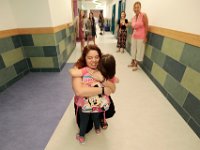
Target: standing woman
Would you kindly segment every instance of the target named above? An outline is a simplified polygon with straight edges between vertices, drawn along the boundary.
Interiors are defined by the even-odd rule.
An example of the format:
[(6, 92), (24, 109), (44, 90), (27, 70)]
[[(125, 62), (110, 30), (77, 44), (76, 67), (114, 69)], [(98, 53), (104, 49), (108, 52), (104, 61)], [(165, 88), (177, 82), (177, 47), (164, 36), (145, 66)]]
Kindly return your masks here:
[(77, 22), (77, 36), (79, 39), (81, 43), (81, 48), (82, 52), (84, 48), (84, 42), (85, 44), (84, 37), (85, 26), (84, 23), (84, 17), (85, 15), (83, 10), (80, 10), (79, 15)]
[(148, 26), (148, 19), (146, 14), (141, 12), (141, 3), (138, 1), (134, 3), (133, 8), (135, 15), (132, 19), (132, 27), (133, 31), (132, 36), (132, 45), (131, 49), (132, 61), (130, 65), (127, 66), (129, 67), (133, 67), (133, 71), (137, 70), (138, 68), (138, 62), (142, 62), (143, 60), (145, 48), (145, 44), (147, 40)]
[(91, 21), (92, 35), (92, 39), (94, 43), (94, 45), (96, 45), (95, 41), (96, 31), (96, 25), (94, 17), (92, 12), (90, 12), (89, 17)]
[(92, 39), (94, 43), (95, 46), (95, 42), (96, 30), (95, 20), (94, 19), (93, 14), (91, 11), (89, 14), (89, 17), (87, 21), (85, 26), (86, 28), (86, 33), (87, 45), (88, 45), (90, 40)]
[(100, 35), (103, 35), (104, 21), (103, 13), (104, 12), (100, 11), (99, 18), (98, 22), (99, 22), (100, 31)]
[(118, 37), (117, 44), (117, 48), (119, 48), (117, 51), (118, 52), (120, 52), (120, 48), (123, 48), (122, 49), (122, 53), (124, 53), (124, 50), (126, 46), (127, 31), (126, 27), (128, 26), (128, 21), (129, 20), (125, 19), (126, 15), (125, 11), (122, 11), (121, 14), (120, 20), (118, 22)]

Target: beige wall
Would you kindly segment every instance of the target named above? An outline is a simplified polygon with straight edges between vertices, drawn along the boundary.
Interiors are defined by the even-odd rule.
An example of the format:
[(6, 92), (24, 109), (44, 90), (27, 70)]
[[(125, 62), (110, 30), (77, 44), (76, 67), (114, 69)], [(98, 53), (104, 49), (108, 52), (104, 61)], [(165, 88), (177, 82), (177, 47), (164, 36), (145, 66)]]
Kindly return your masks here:
[[(200, 1), (198, 0), (175, 0), (177, 1), (171, 0), (139, 0), (142, 4), (142, 11), (147, 13), (149, 20), (150, 25), (157, 26), (170, 29), (191, 33), (200, 35), (200, 19), (196, 19), (199, 18), (200, 11), (199, 7), (200, 5)], [(126, 0), (126, 4), (127, 18), (130, 20), (134, 14), (133, 11), (133, 5), (136, 0)]]
[(72, 22), (72, 1), (70, 0), (0, 0), (0, 30), (4, 30), (18, 28), (25, 28), (44, 27), (51, 27)]

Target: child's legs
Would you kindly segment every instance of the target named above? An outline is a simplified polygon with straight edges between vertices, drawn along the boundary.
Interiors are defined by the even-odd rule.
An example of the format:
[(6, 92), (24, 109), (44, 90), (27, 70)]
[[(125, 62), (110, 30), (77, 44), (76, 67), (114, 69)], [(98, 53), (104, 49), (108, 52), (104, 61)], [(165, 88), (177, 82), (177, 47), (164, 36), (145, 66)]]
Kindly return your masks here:
[(84, 113), (81, 111), (79, 111), (80, 119), (80, 131), (79, 135), (83, 137), (84, 137), (84, 136), (86, 132), (87, 127), (90, 115), (90, 113)]
[(92, 114), (92, 119), (94, 123), (95, 129), (99, 129), (100, 127), (100, 121), (99, 114), (101, 113), (92, 113), (91, 116)]

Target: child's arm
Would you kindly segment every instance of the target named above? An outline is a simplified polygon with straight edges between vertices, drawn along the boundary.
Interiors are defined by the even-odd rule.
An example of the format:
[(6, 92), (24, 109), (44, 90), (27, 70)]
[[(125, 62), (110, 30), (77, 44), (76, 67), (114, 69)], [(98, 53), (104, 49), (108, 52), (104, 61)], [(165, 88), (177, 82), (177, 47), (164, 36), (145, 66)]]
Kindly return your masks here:
[(119, 83), (119, 80), (116, 76), (114, 77), (113, 78), (102, 83), (105, 87), (109, 87), (111, 89), (112, 93), (114, 93), (116, 89), (115, 83)]
[(82, 69), (79, 69), (74, 67), (74, 68), (69, 69), (69, 72), (72, 77), (82, 77), (83, 76)]
[(111, 89), (112, 93), (114, 93), (116, 89), (115, 83), (112, 82), (108, 80), (107, 80), (102, 83), (104, 87), (109, 87)]

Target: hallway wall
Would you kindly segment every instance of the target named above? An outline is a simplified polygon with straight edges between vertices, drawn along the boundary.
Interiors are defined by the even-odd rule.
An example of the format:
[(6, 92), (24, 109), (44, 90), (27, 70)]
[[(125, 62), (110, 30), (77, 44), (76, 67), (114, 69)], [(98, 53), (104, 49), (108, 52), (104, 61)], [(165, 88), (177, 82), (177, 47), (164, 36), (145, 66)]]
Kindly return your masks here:
[(26, 0), (19, 1), (15, 0), (4, 1), (4, 0), (0, 2), (0, 11), (3, 11), (0, 16), (5, 16), (1, 19), (7, 22), (0, 24), (0, 91), (2, 91), (29, 72), (30, 71), (38, 72), (43, 71), (60, 71), (64, 66), (66, 61), (75, 47), (76, 42), (75, 39), (75, 25), (72, 19), (72, 11), (68, 11), (72, 8), (71, 1), (65, 0), (51, 1), (53, 0), (46, 0), (42, 1), (38, 0), (34, 1)]
[[(198, 19), (200, 12), (199, 8), (200, 4), (200, 0), (189, 0), (191, 1), (185, 0), (175, 0), (177, 1), (171, 0), (166, 0), (162, 1), (158, 0), (138, 0), (141, 2), (142, 8), (141, 6), (141, 11), (146, 13), (148, 17), (150, 26), (151, 25), (166, 28), (174, 30), (186, 32), (196, 34), (200, 34), (199, 25), (200, 27), (200, 20)], [(133, 9), (133, 5), (136, 0), (126, 0), (126, 7), (127, 17), (130, 21), (134, 14)]]
[[(188, 33), (184, 33), (172, 30), (162, 28), (158, 28), (161, 34), (155, 33), (151, 26), (148, 35), (148, 41), (146, 45), (144, 60), (141, 66), (146, 73), (174, 107), (183, 118), (198, 136), (200, 137), (200, 110), (199, 112), (200, 104), (200, 89), (199, 91), (200, 83), (200, 48), (199, 44), (198, 35), (191, 35)], [(131, 48), (131, 39), (132, 29), (129, 24), (128, 32), (127, 45), (127, 51), (130, 52)], [(183, 40), (191, 36), (197, 37), (191, 41)], [(167, 35), (174, 35), (170, 36)]]
[[(142, 6), (142, 10), (148, 15), (150, 27), (149, 28), (148, 40), (146, 47), (145, 55), (143, 64), (141, 66), (147, 74), (183, 118), (198, 136), (200, 137), (200, 110), (199, 112), (200, 104), (200, 62), (200, 29), (199, 31), (200, 21), (195, 19), (199, 13), (199, 9), (196, 7), (200, 5), (200, 2), (196, 0), (188, 1), (151, 1), (145, 1), (141, 0)], [(125, 0), (130, 5), (126, 5), (127, 18), (128, 18), (130, 22), (133, 15), (133, 5), (135, 1)], [(127, 51), (130, 52), (131, 46), (131, 39), (132, 29), (129, 23), (127, 43)]]

